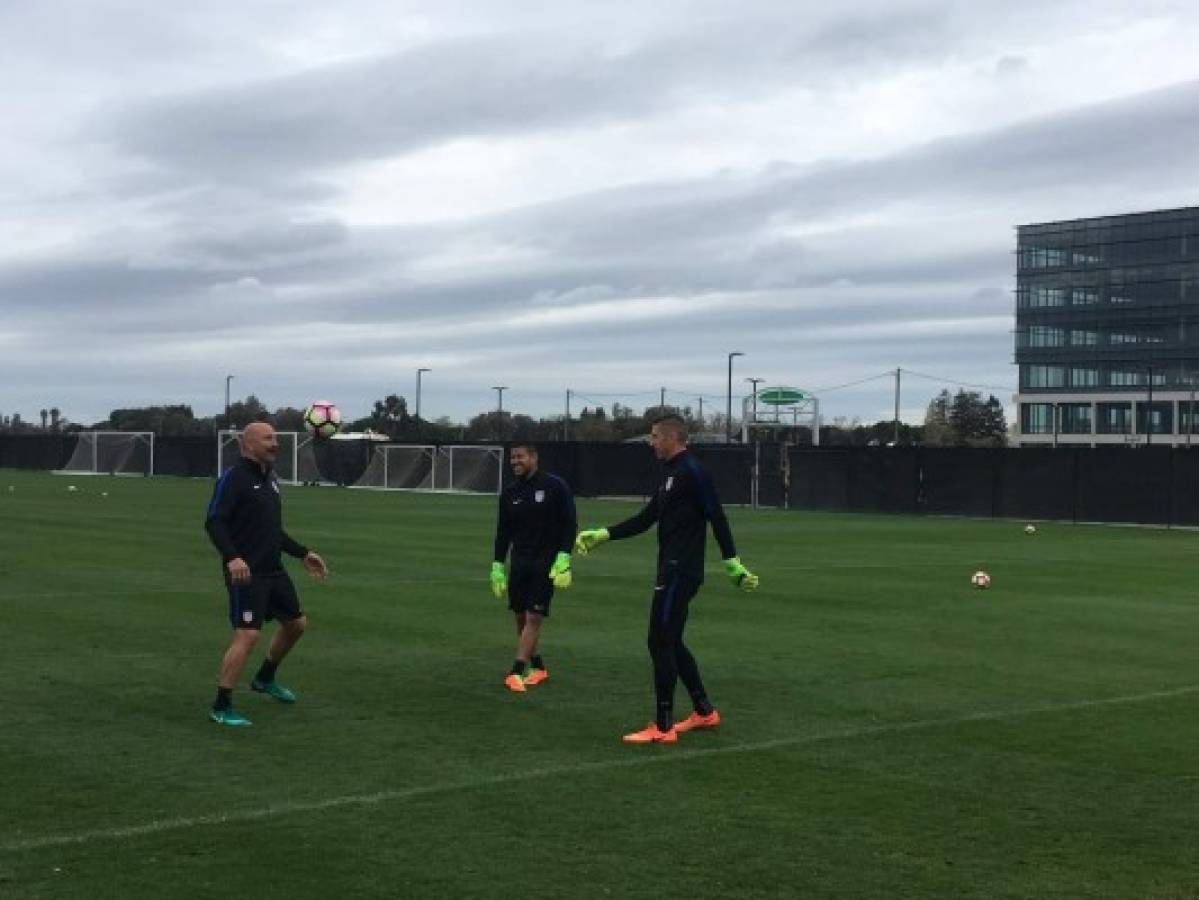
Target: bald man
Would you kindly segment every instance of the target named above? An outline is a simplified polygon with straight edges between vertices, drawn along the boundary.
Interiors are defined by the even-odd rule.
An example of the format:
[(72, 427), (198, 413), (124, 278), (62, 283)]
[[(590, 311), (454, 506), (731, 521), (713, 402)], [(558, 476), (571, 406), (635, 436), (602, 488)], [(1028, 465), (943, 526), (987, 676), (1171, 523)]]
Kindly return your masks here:
[(241, 437), (241, 459), (220, 476), (208, 508), (205, 529), (222, 558), (224, 579), (229, 593), (229, 616), (234, 635), (221, 664), (217, 695), (210, 713), (211, 721), (228, 726), (249, 726), (251, 721), (232, 707), (232, 691), (259, 637), (265, 620), (276, 619), (279, 623), (263, 662), (250, 687), (288, 705), (297, 701), (294, 692), (276, 682), (276, 670), (305, 631), (307, 623), (294, 585), (282, 566), (281, 552), (302, 560), (306, 570), (315, 577), (325, 578), (329, 571), (322, 557), (289, 536), (283, 528), (281, 497), (273, 466), (278, 450), (278, 436), (269, 424), (258, 422), (247, 426)]

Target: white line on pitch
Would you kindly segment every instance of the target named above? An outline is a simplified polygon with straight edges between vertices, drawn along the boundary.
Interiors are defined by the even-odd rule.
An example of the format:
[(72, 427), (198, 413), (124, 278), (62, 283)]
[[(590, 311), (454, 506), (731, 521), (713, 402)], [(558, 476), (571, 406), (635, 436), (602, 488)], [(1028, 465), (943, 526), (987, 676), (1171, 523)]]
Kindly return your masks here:
[(997, 721), (1034, 715), (1146, 702), (1183, 696), (1199, 692), (1199, 684), (1154, 692), (1008, 710), (978, 712), (965, 715), (853, 728), (819, 734), (786, 737), (765, 741), (691, 750), (660, 749), (664, 752), (645, 755), (645, 749), (634, 750), (635, 756), (490, 776), (482, 778), (355, 795), (345, 795), (322, 800), (288, 803), (254, 809), (198, 816), (155, 820), (143, 824), (15, 840), (0, 845), (0, 852), (18, 852), (133, 838), (195, 828), (252, 822), (283, 815), (317, 812), (351, 806), (372, 806), (446, 793), (524, 782), (562, 775), (576, 775), (734, 753), (746, 753), (854, 739), (889, 735), (968, 723)]

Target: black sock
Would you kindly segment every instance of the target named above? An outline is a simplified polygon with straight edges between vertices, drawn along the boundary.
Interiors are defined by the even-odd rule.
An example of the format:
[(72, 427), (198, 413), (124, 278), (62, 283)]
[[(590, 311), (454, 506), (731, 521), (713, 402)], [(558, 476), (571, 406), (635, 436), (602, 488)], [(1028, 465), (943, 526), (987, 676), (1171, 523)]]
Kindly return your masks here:
[(218, 687), (217, 695), (213, 705), (214, 710), (225, 710), (230, 708), (232, 703), (232, 688), (228, 688)]
[(715, 709), (705, 694), (700, 694), (692, 697), (694, 711), (703, 716), (709, 716)]
[(544, 661), (540, 655), (532, 655), (530, 662), (530, 667), (534, 669), (545, 669)]
[(511, 673), (523, 677), (526, 670), (526, 663), (518, 659), (513, 662)]
[(273, 681), (279, 664), (272, 662), (269, 658), (264, 660), (254, 679), (263, 683), (269, 683)]

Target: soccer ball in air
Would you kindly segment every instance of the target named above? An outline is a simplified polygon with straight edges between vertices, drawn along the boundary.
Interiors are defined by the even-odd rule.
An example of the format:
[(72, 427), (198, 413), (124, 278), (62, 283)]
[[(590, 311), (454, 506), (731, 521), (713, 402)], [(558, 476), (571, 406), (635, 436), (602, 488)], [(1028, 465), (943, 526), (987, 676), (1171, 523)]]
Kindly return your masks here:
[(1026, 534), (1035, 534), (1037, 530), (1035, 525), (1031, 524), (1027, 524), (1024, 529)]
[(974, 573), (971, 578), (971, 583), (975, 588), (982, 589), (986, 589), (990, 587), (991, 583), (991, 578), (987, 572), (981, 570)]
[(317, 438), (329, 438), (339, 430), (342, 420), (340, 411), (332, 402), (318, 400), (309, 405), (306, 409), (303, 416), (303, 423), (306, 430)]

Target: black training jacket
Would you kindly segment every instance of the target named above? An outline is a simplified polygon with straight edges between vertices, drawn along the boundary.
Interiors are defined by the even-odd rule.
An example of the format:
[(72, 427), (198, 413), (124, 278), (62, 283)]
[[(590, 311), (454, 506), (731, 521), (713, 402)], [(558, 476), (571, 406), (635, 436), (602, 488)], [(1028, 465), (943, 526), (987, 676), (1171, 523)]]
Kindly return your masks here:
[(654, 495), (642, 510), (630, 518), (608, 528), (611, 539), (618, 540), (645, 532), (656, 522), (658, 526), (659, 570), (680, 573), (703, 581), (707, 525), (710, 521), (724, 560), (737, 555), (730, 527), (709, 475), (689, 452), (685, 450), (664, 463), (660, 482)]
[(282, 507), (278, 483), (273, 468), (264, 468), (250, 459), (243, 457), (222, 474), (216, 485), (208, 508), (205, 527), (212, 542), (220, 553), (224, 564), (239, 556), (248, 564), (252, 576), (279, 574), (283, 571), (281, 557), (282, 551), (296, 558), (305, 557), (309, 550), (289, 536), (282, 527)]
[(577, 529), (577, 518), (572, 491), (563, 479), (539, 470), (529, 477), (518, 479), (508, 486), (500, 495), (493, 559), (503, 562), (511, 546), (512, 562), (543, 567), (548, 570), (558, 552), (571, 553)]

